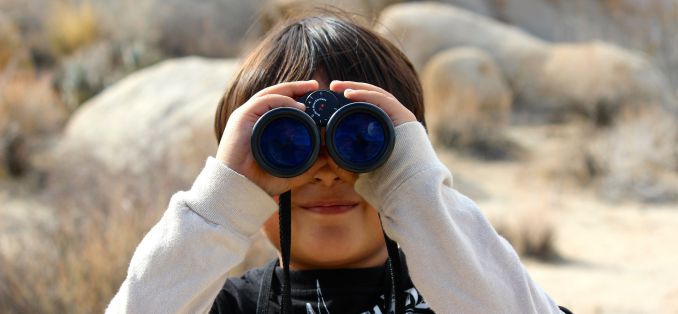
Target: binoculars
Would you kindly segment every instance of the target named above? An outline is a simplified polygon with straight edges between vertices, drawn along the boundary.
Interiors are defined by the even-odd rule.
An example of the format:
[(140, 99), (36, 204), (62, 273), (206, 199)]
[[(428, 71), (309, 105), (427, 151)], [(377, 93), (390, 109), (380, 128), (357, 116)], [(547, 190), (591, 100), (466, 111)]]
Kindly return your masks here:
[(261, 168), (273, 176), (286, 178), (300, 175), (309, 169), (317, 159), (323, 139), (329, 155), (339, 166), (348, 171), (359, 173), (369, 172), (381, 166), (388, 158), (393, 150), (395, 135), (393, 124), (385, 112), (375, 105), (364, 102), (352, 102), (338, 93), (328, 90), (317, 90), (306, 94), (296, 100), (306, 105), (305, 111), (287, 107), (275, 108), (262, 115), (254, 125), (251, 140), (251, 148), (254, 158)]

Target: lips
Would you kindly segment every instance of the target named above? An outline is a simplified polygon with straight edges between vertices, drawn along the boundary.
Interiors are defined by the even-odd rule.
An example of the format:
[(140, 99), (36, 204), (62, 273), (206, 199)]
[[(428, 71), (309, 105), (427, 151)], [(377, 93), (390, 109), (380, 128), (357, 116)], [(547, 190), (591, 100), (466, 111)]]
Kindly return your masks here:
[(356, 207), (360, 203), (352, 201), (323, 201), (321, 202), (312, 202), (301, 205), (299, 207), (305, 210), (316, 213), (323, 214), (338, 214), (346, 212), (351, 210)]

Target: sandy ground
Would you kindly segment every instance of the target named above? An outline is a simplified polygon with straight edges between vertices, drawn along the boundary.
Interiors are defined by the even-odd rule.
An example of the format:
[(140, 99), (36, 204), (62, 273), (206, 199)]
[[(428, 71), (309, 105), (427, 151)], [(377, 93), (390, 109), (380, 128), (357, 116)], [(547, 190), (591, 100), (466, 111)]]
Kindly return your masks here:
[(441, 158), (461, 181), (460, 191), (470, 184), (474, 193), (485, 196), (475, 200), (493, 222), (509, 219), (521, 219), (523, 228), (553, 228), (555, 235), (555, 246), (564, 260), (550, 263), (525, 258), (524, 262), (533, 278), (559, 303), (578, 313), (678, 313), (678, 216), (678, 204), (643, 204), (631, 202), (614, 203), (602, 200), (589, 190), (580, 188), (563, 178), (554, 177), (547, 165), (560, 158), (562, 163), (562, 149), (580, 135), (569, 126), (525, 127), (512, 129), (511, 136), (531, 152), (531, 157), (522, 162), (480, 162), (443, 149), (437, 149)]

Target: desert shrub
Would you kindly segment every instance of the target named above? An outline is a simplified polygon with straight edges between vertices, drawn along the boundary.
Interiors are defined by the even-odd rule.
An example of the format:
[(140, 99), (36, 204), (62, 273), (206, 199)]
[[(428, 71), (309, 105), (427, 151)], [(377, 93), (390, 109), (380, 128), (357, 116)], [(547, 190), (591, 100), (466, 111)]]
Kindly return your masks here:
[(20, 249), (18, 255), (0, 251), (0, 307), (7, 313), (91, 313), (102, 312), (124, 279), (129, 261), (136, 245), (167, 206), (169, 195), (158, 190), (177, 191), (179, 187), (159, 173), (149, 174), (143, 177), (133, 178), (121, 173), (113, 173), (95, 160), (81, 154), (70, 158), (49, 171), (48, 186), (42, 197), (42, 201), (52, 207), (51, 219), (35, 224), (21, 237), (14, 239)]
[(10, 19), (0, 12), (0, 71), (6, 68), (11, 62), (15, 62), (17, 60), (17, 56), (22, 49), (21, 36), (18, 29)]
[(678, 198), (678, 129), (675, 116), (661, 109), (647, 106), (624, 111), (615, 125), (607, 129), (599, 130), (597, 136), (587, 145), (587, 151), (592, 162), (599, 171), (594, 181), (597, 185), (600, 195), (606, 199), (614, 202), (631, 199), (644, 202), (657, 203), (675, 202)]
[[(211, 57), (233, 57), (239, 53), (243, 37), (251, 34), (255, 36), (260, 35), (256, 18), (258, 12), (263, 2), (259, 1), (217, 0), (189, 1), (185, 0), (147, 0), (141, 7), (135, 2), (128, 2), (120, 8), (124, 12), (131, 10), (138, 10), (135, 18), (140, 21), (149, 31), (142, 35), (147, 45), (157, 48), (165, 54), (171, 56), (197, 55)], [(115, 37), (140, 37), (138, 27), (133, 25), (111, 28), (112, 33), (127, 32), (131, 35), (120, 34)], [(133, 8), (123, 7), (132, 4)]]
[(4, 277), (0, 286), (0, 306), (8, 313), (89, 313), (102, 312), (124, 277), (127, 262), (136, 244), (146, 229), (145, 217), (135, 217), (134, 213), (112, 212), (108, 215), (92, 210), (87, 213), (79, 213), (73, 209), (59, 212), (58, 222), (53, 226), (43, 224), (33, 227), (29, 236), (17, 240), (22, 248), (21, 255), (11, 258), (0, 254), (0, 277)]
[(556, 246), (556, 231), (554, 216), (552, 209), (540, 202), (534, 203), (526, 202), (518, 206), (513, 206), (501, 203), (499, 207), (490, 205), (484, 207), (493, 226), (497, 232), (509, 242), (520, 256), (532, 258), (548, 262), (557, 262), (562, 260), (562, 256)]
[[(0, 72), (0, 178), (3, 173), (19, 176), (30, 168), (30, 158), (33, 152), (56, 135), (62, 129), (68, 114), (51, 88), (49, 77), (44, 76), (38, 77), (30, 71), (21, 70), (11, 75), (7, 72)], [(1, 77), (6, 74), (4, 82)]]
[(53, 5), (52, 12), (48, 17), (47, 24), (47, 35), (56, 55), (67, 55), (93, 42), (98, 36), (100, 32), (100, 28), (98, 22), (98, 17), (93, 5), (88, 1), (78, 3), (70, 1), (61, 1)]
[(72, 111), (105, 88), (131, 72), (150, 65), (162, 59), (163, 55), (152, 47), (137, 45), (127, 45), (109, 41), (99, 41), (81, 49), (68, 57), (63, 58), (56, 70), (53, 79), (53, 84), (65, 105)]
[(13, 75), (11, 79), (8, 79), (4, 85), (0, 85), (0, 113), (2, 113), (0, 120), (0, 130), (6, 129), (11, 124), (17, 124), (23, 134), (36, 135), (52, 133), (58, 131), (65, 124), (66, 114), (62, 106), (51, 87), (51, 81), (49, 76), (37, 76), (31, 72), (27, 71), (23, 71)]

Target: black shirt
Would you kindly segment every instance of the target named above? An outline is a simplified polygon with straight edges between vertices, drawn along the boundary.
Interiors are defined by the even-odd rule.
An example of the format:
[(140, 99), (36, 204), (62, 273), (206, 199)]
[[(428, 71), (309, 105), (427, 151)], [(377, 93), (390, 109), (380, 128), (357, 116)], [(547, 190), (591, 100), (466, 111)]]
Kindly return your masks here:
[[(385, 267), (380, 267), (356, 269), (337, 269), (290, 271), (292, 304), (294, 313), (320, 314), (335, 313), (341, 314), (362, 313), (386, 313), (385, 298), (390, 299), (389, 278)], [(269, 264), (269, 266), (248, 271), (241, 278), (229, 278), (215, 300), (210, 313), (257, 313), (257, 304), (260, 292), (264, 293), (269, 292), (268, 305), (268, 313), (280, 313), (281, 282), (283, 275), (282, 268)], [(434, 313), (427, 305), (422, 297), (413, 285), (405, 270), (403, 281), (407, 300), (405, 307), (408, 313)], [(266, 283), (267, 268), (269, 269), (270, 283)], [(259, 289), (264, 281), (264, 289)]]

